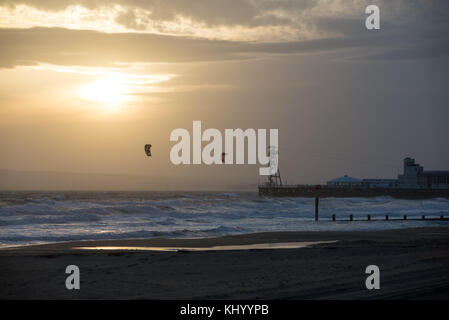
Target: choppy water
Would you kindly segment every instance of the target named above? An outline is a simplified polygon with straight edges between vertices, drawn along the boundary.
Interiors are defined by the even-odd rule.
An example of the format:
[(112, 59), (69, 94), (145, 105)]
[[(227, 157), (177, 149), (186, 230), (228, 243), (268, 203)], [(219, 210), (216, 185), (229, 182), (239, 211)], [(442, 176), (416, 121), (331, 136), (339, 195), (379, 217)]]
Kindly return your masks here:
[(338, 219), (347, 219), (350, 213), (357, 219), (365, 218), (370, 213), (373, 219), (383, 219), (386, 214), (393, 218), (407, 215), (411, 218), (425, 215), (430, 217), (449, 216), (449, 200), (440, 198), (427, 200), (401, 200), (388, 197), (368, 198), (338, 198), (320, 199), (320, 220), (317, 224), (314, 220), (314, 199), (296, 198), (272, 198), (260, 197), (254, 193), (147, 192), (0, 192), (0, 247), (5, 246), (79, 240), (142, 238), (155, 237), (207, 237), (268, 231), (347, 230), (376, 230), (408, 227), (449, 225), (446, 221), (408, 221), (334, 222), (330, 221), (332, 214), (336, 214)]

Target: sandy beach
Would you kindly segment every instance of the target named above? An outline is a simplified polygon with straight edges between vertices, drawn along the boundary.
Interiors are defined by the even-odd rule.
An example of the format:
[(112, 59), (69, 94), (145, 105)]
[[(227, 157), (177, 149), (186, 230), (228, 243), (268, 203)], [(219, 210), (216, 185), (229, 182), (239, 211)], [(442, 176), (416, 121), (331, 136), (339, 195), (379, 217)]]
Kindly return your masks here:
[[(7, 299), (449, 299), (449, 227), (437, 227), (365, 232), (276, 232), (198, 239), (168, 239), (83, 241), (0, 249), (0, 299)], [(81, 274), (81, 290), (67, 290), (65, 286), (65, 267), (73, 264), (79, 266)], [(365, 286), (365, 267), (373, 264), (379, 266), (381, 290), (367, 290)], [(253, 249), (256, 244), (280, 244), (295, 242), (326, 242), (299, 248), (277, 249)], [(93, 250), (92, 247), (166, 247), (174, 251), (128, 250), (117, 248), (110, 250)], [(244, 250), (176, 250), (176, 248), (209, 248), (215, 246), (242, 246), (250, 246)]]

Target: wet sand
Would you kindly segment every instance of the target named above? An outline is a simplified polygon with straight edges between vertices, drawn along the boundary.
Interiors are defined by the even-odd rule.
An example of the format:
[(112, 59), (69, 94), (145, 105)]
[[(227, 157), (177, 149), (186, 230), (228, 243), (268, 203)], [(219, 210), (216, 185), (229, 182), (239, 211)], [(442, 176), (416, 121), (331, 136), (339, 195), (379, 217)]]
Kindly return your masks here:
[[(273, 232), (203, 239), (168, 239), (85, 241), (0, 249), (0, 299), (7, 299), (449, 299), (449, 227), (392, 230), (371, 232)], [(79, 266), (81, 273), (81, 290), (67, 290), (65, 286), (65, 267), (73, 264)], [(380, 290), (367, 290), (365, 286), (365, 267), (373, 264), (380, 267)], [(323, 243), (284, 249), (266, 248), (270, 244), (278, 246), (285, 243), (295, 243), (324, 242)], [(212, 250), (216, 247), (233, 246), (224, 250)], [(109, 247), (105, 250), (91, 249), (96, 247)], [(261, 244), (265, 244), (264, 249), (254, 249)], [(171, 250), (161, 252), (163, 246)], [(155, 246), (158, 251), (148, 250)], [(128, 247), (123, 249), (110, 247)]]

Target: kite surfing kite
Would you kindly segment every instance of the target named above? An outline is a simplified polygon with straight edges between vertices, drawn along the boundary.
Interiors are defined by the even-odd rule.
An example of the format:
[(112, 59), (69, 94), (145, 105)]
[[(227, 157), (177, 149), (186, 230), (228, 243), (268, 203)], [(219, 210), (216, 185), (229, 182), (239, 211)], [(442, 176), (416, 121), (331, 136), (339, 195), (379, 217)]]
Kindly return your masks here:
[(151, 154), (151, 149), (152, 145), (150, 144), (146, 144), (145, 147), (145, 152), (148, 157), (149, 157), (153, 156)]

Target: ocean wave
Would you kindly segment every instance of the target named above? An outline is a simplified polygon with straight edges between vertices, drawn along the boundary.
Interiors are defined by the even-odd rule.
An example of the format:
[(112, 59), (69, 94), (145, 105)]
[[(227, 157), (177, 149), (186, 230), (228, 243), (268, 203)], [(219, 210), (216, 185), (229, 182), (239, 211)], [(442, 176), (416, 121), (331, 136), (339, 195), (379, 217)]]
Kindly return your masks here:
[(75, 192), (55, 193), (19, 193), (0, 194), (0, 244), (48, 242), (94, 239), (114, 239), (156, 237), (206, 237), (240, 233), (297, 230), (355, 230), (359, 228), (368, 228), (376, 230), (417, 225), (423, 225), (424, 222), (399, 222), (391, 223), (373, 222), (369, 225), (338, 223), (327, 223), (335, 213), (338, 219), (347, 219), (350, 214), (356, 218), (365, 218), (368, 213), (375, 219), (382, 219), (386, 214), (395, 219), (407, 214), (410, 218), (423, 215), (436, 217), (449, 215), (449, 200), (442, 198), (422, 200), (404, 200), (388, 197), (366, 198), (332, 198), (320, 199), (319, 209), (320, 223), (314, 223), (314, 199), (300, 198), (276, 198), (260, 197), (256, 194), (238, 193), (143, 193), (97, 193), (93, 192), (79, 193)]
[(139, 230), (127, 232), (103, 232), (93, 233), (71, 234), (64, 235), (58, 234), (36, 235), (9, 235), (4, 236), (0, 235), (0, 242), (31, 242), (35, 241), (54, 242), (68, 241), (91, 240), (103, 240), (126, 239), (135, 239), (161, 237), (173, 238), (184, 237), (193, 237), (216, 236), (230, 234), (242, 233), (246, 231), (246, 229), (239, 227), (218, 226), (218, 227), (199, 229), (183, 229), (168, 231), (146, 230)]
[(100, 220), (100, 217), (90, 214), (81, 215), (75, 214), (70, 215), (66, 215), (57, 217), (53, 216), (49, 216), (45, 217), (41, 216), (36, 217), (30, 216), (25, 217), (11, 220), (0, 219), (0, 225), (6, 226), (9, 225), (21, 225), (44, 224), (67, 224), (75, 222), (95, 222)]

